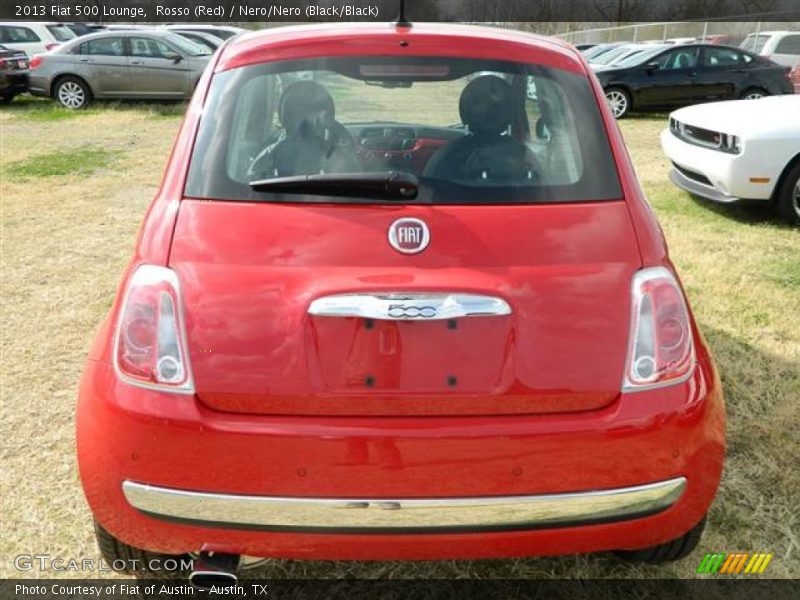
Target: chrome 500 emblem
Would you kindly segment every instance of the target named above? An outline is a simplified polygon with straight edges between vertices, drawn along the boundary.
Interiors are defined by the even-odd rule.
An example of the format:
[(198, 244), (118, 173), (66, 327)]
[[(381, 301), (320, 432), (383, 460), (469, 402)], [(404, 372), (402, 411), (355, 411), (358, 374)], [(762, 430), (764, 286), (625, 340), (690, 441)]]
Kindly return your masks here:
[(436, 307), (432, 306), (423, 306), (399, 304), (392, 304), (388, 306), (387, 315), (392, 318), (399, 319), (413, 319), (417, 318), (422, 319), (427, 319), (435, 317), (438, 311)]
[(405, 254), (413, 254), (421, 252), (427, 247), (430, 241), (430, 233), (428, 227), (423, 221), (413, 218), (402, 218), (393, 222), (389, 227), (388, 236), (389, 242), (394, 249)]

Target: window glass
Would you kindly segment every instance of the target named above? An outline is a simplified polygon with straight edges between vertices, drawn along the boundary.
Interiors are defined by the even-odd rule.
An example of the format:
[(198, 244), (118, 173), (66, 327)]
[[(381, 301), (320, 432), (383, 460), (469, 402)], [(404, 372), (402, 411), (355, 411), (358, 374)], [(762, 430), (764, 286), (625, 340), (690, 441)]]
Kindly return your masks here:
[(734, 50), (726, 48), (708, 46), (704, 52), (704, 66), (711, 67), (721, 67), (741, 65), (745, 63), (743, 54)]
[[(261, 201), (320, 202), (320, 196), (255, 192), (249, 183), (280, 177), (401, 172), (417, 177), (420, 184), (417, 202), (435, 204), (487, 204), (616, 200), (621, 194), (616, 170), (598, 106), (586, 77), (539, 65), (501, 61), (416, 57), (345, 57), (268, 63), (229, 70), (214, 76), (193, 152), (186, 189), (188, 197)], [(323, 201), (348, 202), (376, 201), (359, 198), (342, 197)]]
[(789, 35), (780, 40), (776, 47), (775, 52), (777, 54), (785, 54), (800, 55), (800, 35)]
[(51, 34), (56, 41), (63, 42), (73, 39), (77, 37), (75, 33), (71, 29), (65, 25), (47, 25), (46, 27)]
[(687, 69), (696, 68), (698, 64), (699, 51), (699, 47), (691, 47), (689, 48), (682, 48), (670, 51), (658, 58), (659, 68), (662, 70)]
[(769, 38), (769, 35), (750, 35), (741, 43), (740, 47), (746, 50), (750, 51), (754, 53), (759, 54), (765, 45)]
[(135, 37), (129, 38), (131, 56), (153, 58), (165, 58), (171, 53), (176, 53), (169, 46), (160, 41), (153, 38)]
[(0, 40), (4, 43), (26, 43), (39, 42), (40, 40), (39, 36), (32, 30), (26, 27), (6, 26), (2, 26), (0, 29)]
[(91, 40), (81, 45), (81, 54), (116, 56), (124, 56), (124, 50), (123, 39), (114, 37), (108, 37), (99, 39)]

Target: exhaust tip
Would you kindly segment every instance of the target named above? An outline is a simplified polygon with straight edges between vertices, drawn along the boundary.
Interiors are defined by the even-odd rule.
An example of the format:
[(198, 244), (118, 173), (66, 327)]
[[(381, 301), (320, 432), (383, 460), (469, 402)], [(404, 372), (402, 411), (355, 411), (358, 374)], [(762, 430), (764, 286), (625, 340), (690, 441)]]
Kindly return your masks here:
[(189, 576), (189, 583), (196, 589), (202, 591), (210, 591), (213, 589), (223, 589), (235, 586), (238, 582), (237, 576), (233, 573), (224, 571), (212, 570), (199, 570), (191, 572)]

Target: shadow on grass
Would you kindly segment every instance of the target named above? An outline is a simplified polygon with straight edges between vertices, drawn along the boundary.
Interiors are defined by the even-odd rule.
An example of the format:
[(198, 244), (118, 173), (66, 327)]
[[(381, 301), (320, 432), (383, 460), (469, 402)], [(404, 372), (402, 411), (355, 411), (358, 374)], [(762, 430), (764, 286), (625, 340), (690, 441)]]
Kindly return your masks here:
[(731, 204), (723, 204), (709, 200), (687, 193), (697, 207), (711, 211), (716, 214), (743, 224), (760, 225), (768, 225), (783, 229), (794, 229), (794, 227), (781, 221), (774, 212), (771, 201), (742, 200)]

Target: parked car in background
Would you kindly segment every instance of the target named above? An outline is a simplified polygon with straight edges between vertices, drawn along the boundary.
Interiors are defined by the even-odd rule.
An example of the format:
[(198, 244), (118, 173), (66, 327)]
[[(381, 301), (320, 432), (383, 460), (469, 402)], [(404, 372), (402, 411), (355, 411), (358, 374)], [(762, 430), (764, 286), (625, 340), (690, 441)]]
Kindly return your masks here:
[(700, 44), (693, 44), (661, 49), (654, 53), (642, 53), (634, 63), (622, 65), (595, 71), (616, 117), (621, 119), (631, 110), (659, 110), (703, 102), (727, 99), (751, 98), (794, 93), (794, 87), (788, 76), (788, 68), (738, 48)]
[(746, 35), (724, 34), (717, 34), (715, 35), (710, 35), (699, 39), (698, 42), (716, 45), (738, 46), (745, 39)]
[(739, 47), (768, 58), (779, 64), (785, 65), (794, 68), (800, 61), (800, 31), (769, 31), (748, 35)]
[(617, 42), (613, 43), (608, 43), (598, 44), (582, 53), (584, 57), (588, 61), (595, 60), (604, 54), (611, 51), (620, 46), (627, 44), (624, 42)]
[(602, 67), (615, 65), (625, 60), (642, 52), (651, 50), (654, 46), (647, 44), (623, 44), (607, 52), (602, 54), (598, 57), (589, 60), (590, 66), (594, 69)]
[(11, 102), (16, 95), (23, 93), (27, 91), (28, 83), (28, 59), (26, 54), (22, 51), (10, 49), (0, 45), (0, 102), (7, 104)]
[(210, 34), (199, 32), (195, 32), (172, 29), (171, 32), (181, 36), (197, 44), (205, 47), (213, 52), (225, 41), (220, 38)]
[(182, 24), (173, 24), (165, 25), (164, 28), (170, 30), (174, 30), (188, 32), (195, 32), (213, 35), (224, 40), (249, 30), (233, 26), (213, 25), (190, 23), (184, 23)]
[(75, 38), (76, 34), (63, 23), (53, 22), (30, 22), (14, 21), (12, 22), (0, 22), (0, 43), (8, 48), (25, 52), (28, 57), (53, 50), (62, 44)]
[(31, 61), (29, 83), (30, 92), (35, 95), (53, 97), (66, 108), (77, 109), (85, 107), (94, 98), (182, 99), (190, 96), (212, 53), (209, 49), (200, 46), (174, 33), (151, 29), (147, 30), (120, 30), (98, 33), (79, 38), (48, 54), (36, 56)]
[(741, 200), (758, 200), (771, 203), (778, 215), (787, 222), (800, 224), (800, 96), (793, 95), (771, 98), (710, 103), (680, 109), (670, 114), (669, 127), (661, 133), (662, 148), (674, 166), (669, 176), (677, 186), (693, 194), (716, 202), (731, 203)]
[(498, 29), (418, 23), (411, 28), (375, 23), (356, 28), (346, 23), (253, 33), (225, 44), (198, 85), (114, 303), (85, 364), (77, 408), (77, 462), (106, 563), (147, 570), (152, 552), (195, 558), (192, 583), (233, 586), (238, 566), (251, 557), (369, 560), (483, 558), (615, 550), (628, 561), (660, 561), (681, 559), (697, 546), (721, 476), (725, 450), (723, 390), (711, 356), (697, 328), (653, 213), (643, 195), (618, 127), (579, 53), (566, 45)]
[(790, 78), (792, 81), (794, 86), (795, 94), (800, 94), (800, 62), (799, 62), (790, 73)]
[(81, 22), (77, 22), (73, 23), (63, 23), (76, 34), (75, 35), (79, 37), (93, 33), (101, 32), (107, 28), (107, 26), (102, 24)]

